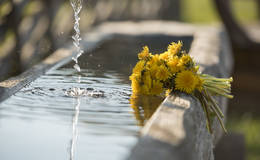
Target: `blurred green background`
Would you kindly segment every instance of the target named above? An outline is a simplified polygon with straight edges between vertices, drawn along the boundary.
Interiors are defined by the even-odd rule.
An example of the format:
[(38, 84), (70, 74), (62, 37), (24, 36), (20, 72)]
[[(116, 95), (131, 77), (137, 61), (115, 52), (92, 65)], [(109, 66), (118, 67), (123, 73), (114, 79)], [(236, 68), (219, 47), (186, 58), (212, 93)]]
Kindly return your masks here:
[[(19, 1), (1, 0), (0, 6), (0, 81), (22, 72), (52, 53), (55, 49), (61, 47), (71, 39), (73, 23), (72, 10), (68, 1), (60, 0), (55, 1), (47, 0), (21, 0)], [(233, 131), (245, 134), (246, 144), (246, 156), (248, 160), (260, 160), (260, 109), (258, 109), (260, 88), (258, 83), (260, 80), (260, 67), (258, 63), (260, 53), (247, 53), (234, 50), (234, 55), (235, 59), (233, 92), (236, 98), (231, 100), (228, 115), (227, 127), (229, 131)], [(147, 11), (140, 9), (137, 1), (132, 0), (130, 10), (128, 0), (120, 0), (120, 7), (118, 8), (117, 3), (112, 0), (107, 2), (92, 0), (84, 1), (84, 6), (81, 15), (80, 25), (82, 32), (86, 32), (92, 27), (104, 21), (111, 21), (128, 19), (132, 20), (151, 19), (160, 19), (160, 9), (158, 13), (152, 11), (154, 7), (151, 3), (160, 3), (156, 0), (146, 1), (143, 5), (151, 9)], [(219, 25), (222, 23), (219, 17), (212, 0), (180, 0), (179, 7), (172, 10), (171, 13), (176, 10), (176, 14), (166, 16), (162, 19), (171, 20), (169, 17), (174, 17), (173, 20), (178, 20), (183, 22), (207, 25)], [(246, 26), (258, 24), (260, 18), (258, 4), (256, 0), (231, 0), (232, 10), (237, 20), (242, 24)], [(16, 5), (16, 15), (10, 14)], [(25, 4), (19, 11), (19, 6), (23, 1)], [(172, 8), (165, 6), (168, 10)]]
[[(195, 23), (212, 24), (221, 23), (217, 12), (215, 8), (214, 3), (212, 0), (198, 0), (200, 1), (194, 0), (182, 0), (181, 3), (181, 8), (182, 6), (181, 13), (181, 19), (186, 22)], [(231, 0), (231, 4), (233, 12), (235, 16), (240, 22), (245, 23), (253, 23), (259, 20), (258, 9), (257, 4), (255, 0)]]

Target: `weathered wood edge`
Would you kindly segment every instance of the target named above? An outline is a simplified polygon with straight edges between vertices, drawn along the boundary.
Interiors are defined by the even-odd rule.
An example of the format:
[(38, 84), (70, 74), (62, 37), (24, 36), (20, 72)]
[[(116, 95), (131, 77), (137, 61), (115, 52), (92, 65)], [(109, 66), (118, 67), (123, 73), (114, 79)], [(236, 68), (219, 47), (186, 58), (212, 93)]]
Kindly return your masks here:
[[(215, 118), (213, 125), (214, 132), (211, 136), (206, 129), (206, 120), (200, 104), (194, 97), (183, 94), (178, 95), (171, 95), (167, 97), (143, 128), (141, 132), (142, 135), (137, 144), (133, 148), (128, 160), (142, 160), (146, 159), (153, 160), (187, 160), (185, 159), (194, 160), (214, 160), (213, 150), (214, 146), (222, 135), (222, 130)], [(233, 66), (232, 55), (228, 38), (224, 32), (217, 28), (211, 27), (198, 27), (194, 33), (194, 40), (191, 48), (190, 53), (201, 66), (203, 73), (207, 73), (219, 77), (226, 77), (230, 76)], [(222, 97), (216, 99), (225, 115), (226, 112), (227, 104), (227, 99)]]

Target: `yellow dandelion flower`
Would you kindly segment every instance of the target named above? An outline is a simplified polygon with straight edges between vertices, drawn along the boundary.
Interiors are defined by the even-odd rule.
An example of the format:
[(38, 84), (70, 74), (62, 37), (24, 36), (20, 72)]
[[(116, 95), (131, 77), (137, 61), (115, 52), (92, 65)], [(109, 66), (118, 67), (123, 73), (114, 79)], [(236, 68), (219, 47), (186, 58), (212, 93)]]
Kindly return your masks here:
[(169, 55), (175, 56), (175, 55), (179, 53), (182, 47), (182, 42), (178, 41), (178, 43), (172, 42), (168, 47), (168, 51)]
[(136, 80), (141, 81), (141, 74), (139, 73), (132, 73), (132, 75), (128, 78), (131, 80)]
[(192, 62), (192, 58), (187, 54), (184, 54), (180, 59), (179, 63), (178, 64), (179, 67), (184, 66), (189, 63)]
[(135, 93), (140, 93), (141, 91), (141, 87), (140, 83), (137, 79), (131, 78), (131, 82), (132, 92)]
[(152, 84), (151, 93), (150, 91), (151, 95), (157, 95), (163, 92), (163, 85), (160, 81), (154, 80), (153, 79)]
[(144, 68), (145, 62), (141, 60), (141, 61), (138, 62), (133, 69), (133, 73), (137, 73), (142, 71)]
[(138, 54), (138, 58), (141, 60), (149, 58), (151, 54), (150, 55), (148, 46), (144, 46), (142, 51)]
[(197, 79), (196, 89), (197, 89), (201, 92), (203, 90), (203, 86), (204, 80), (202, 79), (197, 75), (196, 77)]
[(170, 74), (170, 73), (165, 65), (160, 65), (157, 69), (157, 71), (155, 75), (156, 79), (160, 80), (164, 80), (163, 81), (169, 78)]
[(156, 74), (159, 66), (155, 64), (156, 65), (153, 65), (149, 68), (150, 74), (153, 79), (156, 78)]
[(151, 85), (152, 81), (151, 76), (149, 71), (145, 71), (147, 72), (144, 72), (143, 78), (143, 82), (147, 87), (149, 90), (151, 87)]
[(168, 61), (169, 59), (169, 55), (167, 51), (159, 55), (159, 59), (161, 60)]
[(179, 61), (178, 57), (174, 56), (176, 57), (171, 58), (168, 62), (167, 60), (167, 64), (171, 72), (174, 73), (178, 72), (180, 69), (181, 68), (177, 66)]
[(161, 63), (160, 59), (158, 54), (154, 54), (156, 55), (152, 55), (151, 59), (148, 63), (148, 65), (152, 66), (155, 65), (160, 65)]
[(175, 81), (175, 88), (183, 92), (190, 93), (192, 93), (194, 90), (198, 82), (198, 79), (197, 79), (195, 74), (193, 72), (186, 70), (184, 71), (183, 71), (177, 74)]
[(145, 95), (149, 95), (150, 92), (149, 87), (147, 84), (143, 84), (142, 86), (141, 84), (141, 93)]

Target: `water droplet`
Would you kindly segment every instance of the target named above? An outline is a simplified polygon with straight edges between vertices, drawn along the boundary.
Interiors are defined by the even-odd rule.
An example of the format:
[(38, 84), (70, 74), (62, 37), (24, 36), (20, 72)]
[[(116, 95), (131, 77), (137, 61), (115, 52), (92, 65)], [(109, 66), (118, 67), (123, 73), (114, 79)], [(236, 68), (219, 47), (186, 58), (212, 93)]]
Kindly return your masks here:
[(81, 75), (79, 75), (77, 79), (77, 82), (80, 83), (81, 83)]
[(74, 69), (78, 71), (79, 73), (81, 71), (80, 67), (77, 63), (74, 65)]

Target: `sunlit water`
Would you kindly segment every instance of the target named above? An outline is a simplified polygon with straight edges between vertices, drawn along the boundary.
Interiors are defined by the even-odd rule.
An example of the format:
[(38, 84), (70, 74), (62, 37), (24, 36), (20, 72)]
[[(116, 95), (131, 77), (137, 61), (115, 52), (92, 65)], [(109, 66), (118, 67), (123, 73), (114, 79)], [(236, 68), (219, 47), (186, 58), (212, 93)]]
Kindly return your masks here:
[[(2, 103), (0, 105), (0, 160), (16, 160), (20, 159), (31, 160), (64, 160), (68, 159), (83, 160), (120, 160), (125, 158), (129, 153), (132, 146), (136, 143), (140, 128), (131, 108), (129, 102), (131, 91), (129, 83), (123, 75), (115, 72), (96, 73), (93, 71), (83, 71), (79, 73), (72, 69), (51, 70), (48, 74), (42, 76), (26, 87)], [(65, 93), (75, 87), (80, 88), (87, 93), (80, 97), (68, 97)], [(79, 74), (81, 74), (81, 83), (76, 83)]]

